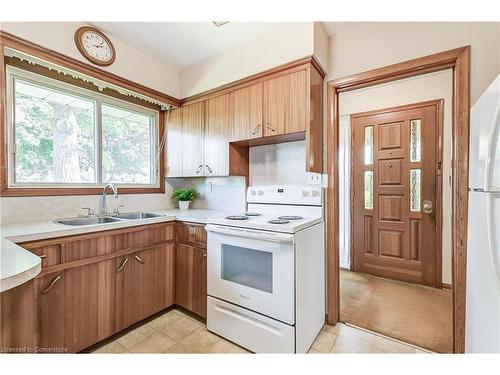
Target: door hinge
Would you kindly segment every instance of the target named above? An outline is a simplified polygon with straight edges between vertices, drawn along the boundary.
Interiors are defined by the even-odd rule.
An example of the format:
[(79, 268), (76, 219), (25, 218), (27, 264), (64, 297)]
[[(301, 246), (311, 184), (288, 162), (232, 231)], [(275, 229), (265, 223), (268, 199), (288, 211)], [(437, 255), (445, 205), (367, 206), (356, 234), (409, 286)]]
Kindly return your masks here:
[(8, 153), (11, 154), (16, 154), (17, 152), (17, 143), (15, 142), (9, 142), (8, 145)]

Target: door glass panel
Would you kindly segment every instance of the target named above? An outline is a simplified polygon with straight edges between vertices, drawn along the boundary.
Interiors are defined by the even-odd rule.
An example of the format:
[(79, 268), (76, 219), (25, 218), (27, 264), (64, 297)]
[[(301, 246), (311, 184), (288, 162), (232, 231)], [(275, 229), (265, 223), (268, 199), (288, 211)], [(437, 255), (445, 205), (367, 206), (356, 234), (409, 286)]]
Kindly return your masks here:
[(373, 209), (373, 171), (365, 171), (364, 174), (364, 178), (365, 198), (365, 209)]
[(410, 162), (421, 162), (421, 119), (411, 120), (410, 123)]
[(365, 128), (365, 154), (364, 158), (365, 162), (365, 165), (369, 165), (373, 164), (373, 126), (368, 126), (366, 127)]
[(222, 255), (221, 278), (225, 280), (270, 293), (273, 291), (273, 258), (272, 253), (264, 251), (245, 248), (226, 244), (222, 244)]
[(411, 169), (410, 172), (410, 210), (414, 212), (419, 212), (421, 208), (420, 209), (421, 193), (421, 169)]

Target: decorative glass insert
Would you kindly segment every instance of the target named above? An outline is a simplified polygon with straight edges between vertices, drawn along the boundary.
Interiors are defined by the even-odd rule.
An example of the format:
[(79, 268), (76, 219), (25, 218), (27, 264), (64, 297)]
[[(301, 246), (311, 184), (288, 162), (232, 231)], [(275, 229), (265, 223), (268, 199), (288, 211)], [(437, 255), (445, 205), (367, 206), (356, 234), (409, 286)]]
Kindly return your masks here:
[(421, 162), (421, 119), (411, 120), (410, 123), (410, 162)]
[(420, 212), (421, 208), (421, 169), (410, 169), (410, 211), (415, 212)]
[(364, 158), (365, 162), (365, 165), (369, 165), (373, 164), (373, 133), (374, 127), (372, 126), (368, 126), (366, 127), (365, 128), (365, 154)]
[(364, 174), (364, 179), (365, 199), (365, 209), (373, 209), (373, 171), (365, 171)]

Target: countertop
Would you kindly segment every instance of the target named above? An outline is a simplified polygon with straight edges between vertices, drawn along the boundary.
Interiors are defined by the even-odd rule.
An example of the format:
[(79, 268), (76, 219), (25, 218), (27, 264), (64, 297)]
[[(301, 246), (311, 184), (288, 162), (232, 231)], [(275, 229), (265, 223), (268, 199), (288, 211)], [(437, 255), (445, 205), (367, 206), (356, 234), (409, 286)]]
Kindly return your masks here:
[(178, 220), (199, 223), (206, 223), (208, 218), (226, 216), (234, 212), (203, 209), (192, 209), (186, 210), (172, 209), (168, 210), (148, 211), (154, 213), (164, 215), (160, 217), (136, 220), (123, 220), (118, 222), (102, 224), (79, 226), (70, 226), (48, 221), (42, 222), (26, 223), (4, 226), (0, 227), (0, 292), (13, 288), (33, 278), (41, 272), (41, 258), (17, 245), (15, 243), (88, 233), (158, 223)]

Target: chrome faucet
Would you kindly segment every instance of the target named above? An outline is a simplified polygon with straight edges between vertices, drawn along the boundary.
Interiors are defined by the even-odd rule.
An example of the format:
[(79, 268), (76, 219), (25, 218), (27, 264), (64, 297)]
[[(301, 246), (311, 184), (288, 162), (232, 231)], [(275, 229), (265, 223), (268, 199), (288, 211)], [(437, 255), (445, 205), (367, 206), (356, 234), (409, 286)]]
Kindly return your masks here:
[(115, 200), (117, 197), (118, 199), (118, 190), (116, 186), (113, 184), (110, 183), (106, 184), (103, 190), (100, 207), (100, 214), (105, 216), (108, 212), (107, 211), (107, 197), (106, 193), (108, 188), (111, 188), (113, 192)]

